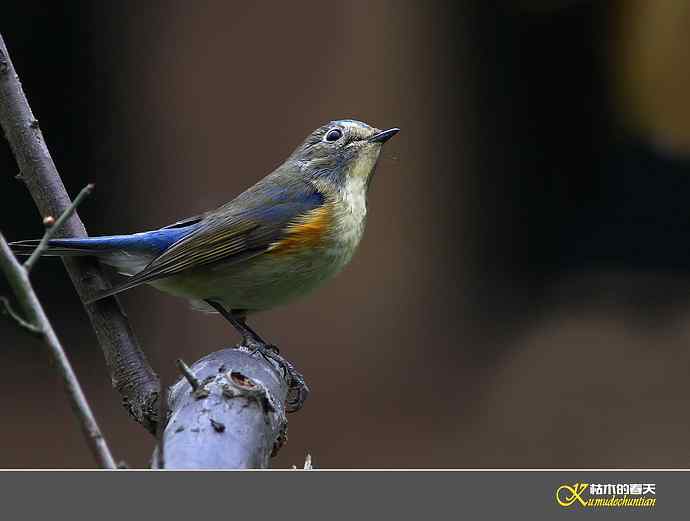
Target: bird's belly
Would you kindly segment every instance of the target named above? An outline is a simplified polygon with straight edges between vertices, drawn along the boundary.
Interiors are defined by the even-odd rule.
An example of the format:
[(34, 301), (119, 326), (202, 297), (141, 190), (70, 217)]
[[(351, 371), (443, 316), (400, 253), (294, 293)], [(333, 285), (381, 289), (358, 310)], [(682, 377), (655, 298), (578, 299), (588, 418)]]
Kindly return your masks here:
[(191, 272), (153, 282), (152, 285), (163, 291), (197, 301), (210, 299), (222, 302), (227, 309), (241, 309), (249, 311), (258, 311), (274, 307), (310, 292), (340, 271), (351, 258), (355, 248), (343, 245), (336, 247), (315, 249), (298, 253), (278, 254), (268, 252), (243, 262), (227, 265), (222, 265), (195, 273)]

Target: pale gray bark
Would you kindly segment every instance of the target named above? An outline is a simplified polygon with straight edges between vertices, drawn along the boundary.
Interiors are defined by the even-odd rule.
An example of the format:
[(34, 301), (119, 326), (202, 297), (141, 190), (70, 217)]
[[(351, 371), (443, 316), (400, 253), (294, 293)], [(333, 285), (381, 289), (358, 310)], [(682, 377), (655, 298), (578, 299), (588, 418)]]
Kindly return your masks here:
[(280, 448), (287, 436), (287, 424), (285, 404), (288, 393), (288, 384), (278, 368), (258, 355), (253, 356), (244, 349), (226, 349), (212, 353), (196, 362), (191, 368), (182, 367), (186, 375), (173, 385), (169, 394), (169, 420), (163, 436), (164, 469), (217, 468), (249, 469), (248, 468), (268, 468), (270, 456)]

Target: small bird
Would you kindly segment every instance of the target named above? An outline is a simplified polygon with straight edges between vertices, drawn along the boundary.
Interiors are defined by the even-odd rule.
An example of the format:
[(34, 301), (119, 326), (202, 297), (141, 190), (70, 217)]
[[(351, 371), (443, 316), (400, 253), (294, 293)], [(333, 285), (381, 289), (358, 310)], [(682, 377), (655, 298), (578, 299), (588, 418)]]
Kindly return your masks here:
[[(399, 132), (398, 128), (379, 130), (359, 121), (346, 119), (333, 121), (314, 130), (281, 166), (229, 203), (207, 213), (182, 220), (160, 229), (133, 234), (84, 238), (51, 239), (45, 255), (58, 256), (94, 256), (130, 278), (92, 299), (97, 300), (147, 283), (164, 292), (190, 300), (194, 308), (222, 314), (242, 336), (242, 345), (263, 354), (276, 349), (264, 341), (246, 322), (247, 315), (272, 308), (311, 291), (336, 274), (350, 261), (363, 234), (367, 211), (367, 193), (383, 144)], [(39, 240), (13, 242), (10, 247), (18, 254), (28, 255), (38, 246)]]

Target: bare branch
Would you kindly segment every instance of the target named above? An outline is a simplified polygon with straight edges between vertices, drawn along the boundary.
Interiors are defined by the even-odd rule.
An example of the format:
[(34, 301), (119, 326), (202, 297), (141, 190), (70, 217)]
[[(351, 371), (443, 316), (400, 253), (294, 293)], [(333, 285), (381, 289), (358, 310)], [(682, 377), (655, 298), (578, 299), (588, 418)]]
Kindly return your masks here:
[(4, 273), (24, 312), (28, 316), (52, 354), (64, 382), (75, 413), (79, 420), (88, 444), (101, 467), (111, 469), (117, 468), (114, 460), (92, 412), (64, 350), (51, 325), (30, 283), (27, 272), (15, 258), (1, 232), (0, 235), (0, 267)]
[(34, 336), (42, 336), (43, 333), (40, 328), (22, 318), (12, 307), (9, 301), (6, 297), (0, 297), (0, 304), (2, 309), (2, 313), (10, 317), (15, 323), (17, 325), (24, 330)]
[[(70, 206), (70, 200), (50, 155), (38, 123), (29, 106), (4, 42), (0, 35), (0, 123), (9, 142), (21, 171), (20, 178), (26, 185), (42, 216), (62, 215)], [(139, 346), (128, 321), (115, 298), (109, 297), (85, 306), (107, 363), (113, 385), (121, 395), (125, 406), (134, 418), (155, 435), (158, 410), (159, 381)], [(111, 287), (95, 259), (81, 257), (62, 259), (82, 302)], [(59, 236), (86, 237), (86, 231), (76, 212), (65, 220), (64, 225), (55, 233)]]
[(54, 237), (64, 223), (72, 216), (79, 205), (87, 196), (91, 194), (94, 188), (94, 184), (89, 184), (84, 187), (67, 209), (62, 213), (58, 219), (54, 221), (50, 220), (50, 215), (43, 219), (46, 225), (46, 229), (44, 234), (36, 249), (32, 253), (24, 263), (24, 267), (28, 273), (33, 267), (48, 247), (50, 239)]
[[(165, 468), (268, 468), (271, 456), (276, 454), (287, 438), (286, 404), (289, 386), (277, 364), (255, 356), (245, 349), (224, 349), (208, 355), (182, 371), (184, 376), (171, 387), (168, 400), (170, 412), (163, 442), (165, 457)], [(156, 463), (161, 446), (153, 456)]]

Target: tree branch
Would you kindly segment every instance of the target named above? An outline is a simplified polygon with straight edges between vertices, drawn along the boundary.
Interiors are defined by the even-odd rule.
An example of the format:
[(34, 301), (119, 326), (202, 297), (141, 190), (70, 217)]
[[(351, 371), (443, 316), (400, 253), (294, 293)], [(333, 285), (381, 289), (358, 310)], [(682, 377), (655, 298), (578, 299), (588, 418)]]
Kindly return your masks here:
[(0, 297), (0, 304), (2, 308), (2, 313), (8, 315), (14, 322), (18, 326), (33, 336), (42, 337), (42, 331), (38, 327), (22, 318), (12, 307), (8, 299), (4, 297)]
[[(169, 394), (170, 417), (165, 429), (163, 445), (165, 457), (165, 468), (235, 468), (267, 468), (271, 456), (277, 452), (287, 439), (286, 403), (289, 387), (278, 366), (252, 354), (244, 348), (232, 348), (215, 352), (199, 360), (190, 368), (183, 363), (178, 365), (183, 375), (171, 388)], [(154, 453), (154, 462), (158, 459)]]
[(0, 234), (0, 266), (6, 277), (25, 314), (29, 317), (30, 323), (48, 347), (56, 362), (59, 371), (63, 379), (75, 413), (79, 419), (81, 426), (91, 450), (102, 468), (115, 469), (116, 465), (98, 425), (85, 397), (64, 350), (57, 337), (30, 283), (26, 269), (19, 264), (12, 253), (1, 232)]
[[(9, 142), (20, 169), (19, 178), (24, 181), (42, 216), (62, 215), (70, 206), (70, 200), (50, 155), (37, 121), (31, 111), (1, 35), (0, 36), (0, 123)], [(113, 385), (121, 395), (125, 406), (133, 417), (152, 433), (156, 433), (159, 381), (139, 346), (127, 319), (115, 298), (111, 297), (84, 306), (105, 357)], [(74, 257), (62, 259), (82, 302), (110, 287), (98, 264), (94, 259)], [(75, 212), (67, 218), (61, 230), (55, 232), (57, 236), (86, 237), (86, 229)]]

